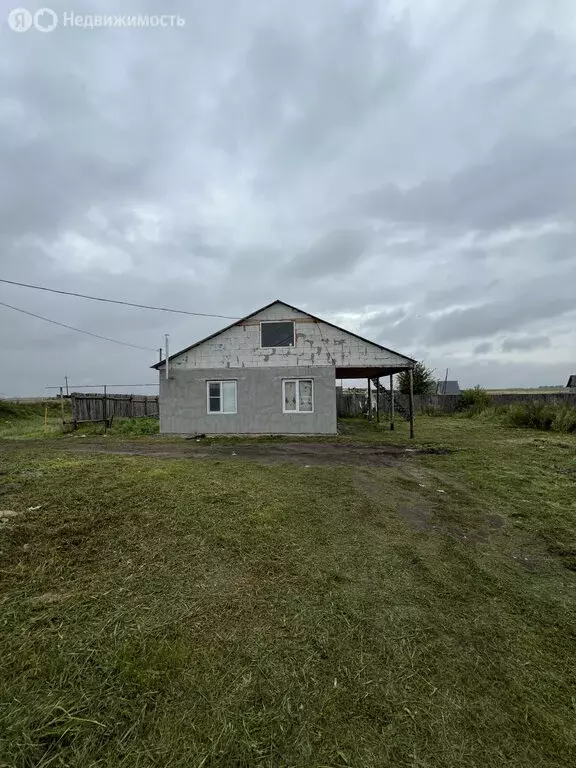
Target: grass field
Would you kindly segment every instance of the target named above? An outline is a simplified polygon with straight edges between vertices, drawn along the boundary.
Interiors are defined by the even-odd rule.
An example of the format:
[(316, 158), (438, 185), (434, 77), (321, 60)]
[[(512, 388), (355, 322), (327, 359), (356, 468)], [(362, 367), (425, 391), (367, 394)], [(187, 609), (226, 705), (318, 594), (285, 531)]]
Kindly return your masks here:
[(576, 764), (576, 437), (509, 429), (478, 419), (424, 416), (417, 421), (418, 445), (409, 445), (405, 424), (392, 434), (364, 422), (350, 422), (344, 441), (358, 441), (384, 452), (389, 444), (437, 447), (451, 452), (437, 455), (398, 452), (386, 467), (353, 462), (340, 466), (249, 460), (232, 450), (212, 458), (170, 458), (90, 453), (104, 443), (111, 452), (122, 437), (30, 441), (0, 440), (0, 510), (12, 512), (0, 524), (0, 765), (22, 768), (119, 766), (353, 768), (468, 768), (502, 766), (561, 768)]

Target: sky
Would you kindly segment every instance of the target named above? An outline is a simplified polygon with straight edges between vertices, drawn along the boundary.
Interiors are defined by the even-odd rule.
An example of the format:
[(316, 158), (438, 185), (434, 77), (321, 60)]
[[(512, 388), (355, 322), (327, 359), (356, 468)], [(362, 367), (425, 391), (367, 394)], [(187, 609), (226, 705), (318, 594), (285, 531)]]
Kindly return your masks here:
[[(240, 318), (277, 297), (417, 359), (466, 386), (512, 387), (563, 384), (576, 369), (576, 17), (572, 0), (266, 0), (125, 0), (50, 4), (61, 22), (52, 32), (14, 32), (6, 22), (9, 5), (2, 0), (0, 27), (0, 277), (70, 291)], [(227, 320), (157, 313), (0, 284), (0, 301), (99, 334), (151, 349), (133, 349), (82, 335), (0, 307), (0, 396), (42, 395), (67, 380), (77, 386), (155, 383), (154, 363), (166, 332), (173, 352), (228, 324)], [(121, 16), (173, 14), (185, 21), (181, 26), (84, 28), (62, 23), (69, 14)], [(26, 3), (32, 13), (43, 4)]]

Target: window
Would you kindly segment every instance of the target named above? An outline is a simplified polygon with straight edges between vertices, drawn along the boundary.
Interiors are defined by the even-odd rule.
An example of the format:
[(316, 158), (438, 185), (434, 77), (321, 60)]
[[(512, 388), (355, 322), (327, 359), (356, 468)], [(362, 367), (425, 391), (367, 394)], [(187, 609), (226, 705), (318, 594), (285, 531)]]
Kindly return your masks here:
[(283, 380), (283, 413), (306, 412), (313, 412), (313, 379), (302, 379), (300, 380)]
[(237, 413), (237, 381), (209, 381), (207, 384), (207, 412), (212, 413), (233, 414)]
[(261, 322), (261, 347), (279, 347), (294, 346), (294, 323), (291, 321), (284, 321), (280, 322)]

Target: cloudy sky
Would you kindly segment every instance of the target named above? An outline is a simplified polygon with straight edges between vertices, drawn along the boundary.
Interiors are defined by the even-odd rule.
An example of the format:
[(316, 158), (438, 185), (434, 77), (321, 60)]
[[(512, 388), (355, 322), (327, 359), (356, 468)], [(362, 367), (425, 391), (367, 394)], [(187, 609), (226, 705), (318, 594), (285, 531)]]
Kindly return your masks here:
[[(0, 277), (74, 291), (207, 313), (242, 316), (278, 297), (422, 360), (465, 385), (526, 386), (562, 383), (576, 370), (576, 17), (573, 0), (259, 0), (124, 0), (49, 4), (57, 13), (178, 14), (186, 21), (181, 27), (88, 29), (59, 25), (53, 32), (13, 32), (6, 23), (7, 3), (3, 0), (0, 34)], [(0, 394), (38, 394), (67, 375), (73, 385), (153, 382), (154, 353), (95, 340), (0, 307)], [(217, 329), (227, 321), (163, 314), (102, 304), (0, 284), (0, 301), (97, 333), (156, 350), (167, 331), (174, 351)]]

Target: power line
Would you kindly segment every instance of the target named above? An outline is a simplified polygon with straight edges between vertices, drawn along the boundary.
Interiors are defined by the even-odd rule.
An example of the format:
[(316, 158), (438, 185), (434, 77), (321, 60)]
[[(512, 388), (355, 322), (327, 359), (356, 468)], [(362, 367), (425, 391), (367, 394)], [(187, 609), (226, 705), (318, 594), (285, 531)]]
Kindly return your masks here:
[(227, 316), (223, 315), (188, 311), (184, 310), (153, 306), (130, 302), (122, 300), (117, 300), (94, 296), (36, 285), (23, 283), (0, 278), (0, 282), (13, 285), (59, 294), (72, 296), (91, 300), (128, 306), (157, 311), (167, 312), (187, 315), (218, 318), (234, 320), (240, 319), (237, 317)]
[[(94, 388), (103, 388), (104, 386), (118, 388), (126, 388), (149, 387), (158, 387), (158, 383), (154, 384), (147, 384), (129, 385), (125, 384), (115, 385), (110, 384), (104, 385), (105, 384), (93, 385), (74, 385), (68, 384), (69, 388), (81, 389)], [(47, 386), (43, 389), (53, 389), (58, 390), (62, 388), (61, 386)]]
[(0, 306), (28, 315), (52, 324), (96, 338), (121, 345), (147, 351), (157, 352), (158, 350), (106, 337), (59, 322), (36, 314), (20, 308), (1, 302), (0, 301)]

